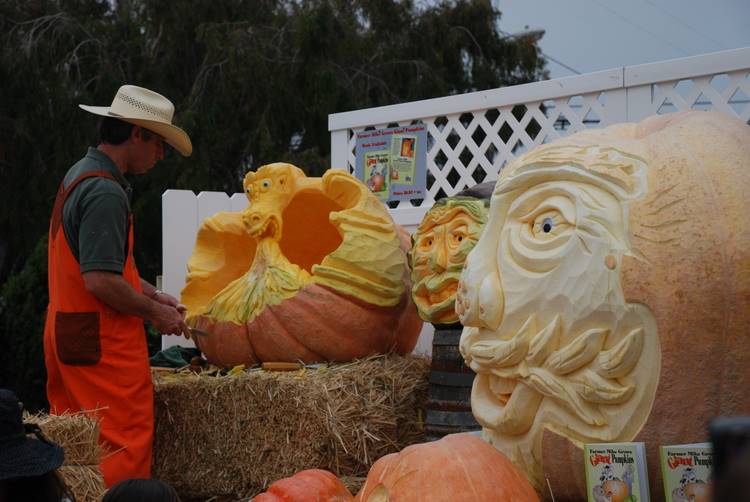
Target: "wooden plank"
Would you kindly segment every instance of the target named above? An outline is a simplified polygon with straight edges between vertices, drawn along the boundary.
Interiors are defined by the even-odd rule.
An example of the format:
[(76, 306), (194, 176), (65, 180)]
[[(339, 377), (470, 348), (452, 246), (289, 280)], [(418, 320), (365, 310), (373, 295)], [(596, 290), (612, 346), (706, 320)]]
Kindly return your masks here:
[(674, 80), (679, 80), (701, 76), (725, 73), (745, 69), (750, 70), (750, 47), (736, 49), (683, 58), (625, 67), (624, 72), (624, 85), (628, 87)]
[(218, 212), (231, 210), (230, 200), (227, 194), (223, 192), (205, 191), (199, 193), (197, 197), (197, 207), (198, 229), (204, 219), (214, 215)]
[(244, 193), (234, 193), (230, 198), (230, 211), (243, 211), (248, 205), (248, 199)]

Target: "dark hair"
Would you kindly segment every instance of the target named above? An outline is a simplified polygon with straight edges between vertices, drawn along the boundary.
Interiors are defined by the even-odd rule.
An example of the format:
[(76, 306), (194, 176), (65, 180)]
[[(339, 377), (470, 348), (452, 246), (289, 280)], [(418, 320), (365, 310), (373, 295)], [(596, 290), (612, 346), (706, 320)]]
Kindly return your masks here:
[(103, 497), (102, 502), (180, 502), (180, 499), (175, 489), (170, 485), (157, 479), (141, 479), (135, 478), (121, 481), (113, 485)]
[[(11, 478), (0, 482), (5, 485), (5, 492), (8, 501), (25, 500), (32, 500), (38, 502), (59, 502), (67, 498), (75, 502), (74, 494), (70, 491), (56, 469), (38, 476), (34, 476)], [(0, 488), (0, 492), (4, 491)]]
[(99, 123), (98, 129), (99, 137), (99, 143), (118, 145), (126, 141), (130, 136), (134, 125), (112, 117), (103, 117)]

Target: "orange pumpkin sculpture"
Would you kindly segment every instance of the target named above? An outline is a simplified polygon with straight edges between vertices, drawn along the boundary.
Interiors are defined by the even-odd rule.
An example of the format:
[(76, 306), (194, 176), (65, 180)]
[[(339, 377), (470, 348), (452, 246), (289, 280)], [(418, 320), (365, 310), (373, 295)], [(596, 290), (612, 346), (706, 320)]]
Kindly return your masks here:
[(357, 502), (539, 502), (537, 494), (521, 472), (501, 453), (477, 436), (469, 434), (452, 434), (434, 442), (411, 445), (400, 452), (381, 457), (372, 467), (362, 488), (355, 498)]
[(198, 233), (195, 248), (188, 264), (188, 276), (181, 300), (188, 308), (188, 324), (208, 333), (208, 337), (195, 337), (196, 345), (212, 363), (223, 366), (270, 361), (347, 361), (372, 354), (393, 351), (406, 354), (413, 349), (422, 324), (411, 298), (406, 253), (410, 244), (407, 234), (393, 222), (385, 207), (362, 183), (343, 171), (330, 170), (321, 178), (307, 178), (299, 168), (289, 164), (277, 163), (264, 166), (246, 176), (243, 184), (250, 204), (243, 212), (221, 212), (205, 220)]
[(347, 488), (335, 475), (328, 471), (319, 469), (311, 469), (309, 470), (301, 471), (290, 477), (279, 480), (270, 485), (267, 491), (253, 498), (253, 502), (353, 502), (353, 497)]
[(638, 124), (624, 124), (578, 133), (527, 152), (506, 167), (498, 178), (484, 232), (468, 258), (461, 277), (456, 308), (464, 327), (460, 345), (462, 355), (477, 374), (472, 390), (472, 410), (486, 438), (512, 460), (545, 495), (549, 485), (557, 502), (586, 500), (582, 447), (585, 443), (645, 441), (652, 500), (663, 500), (657, 445), (693, 443), (707, 440), (707, 422), (715, 416), (747, 414), (750, 410), (750, 344), (748, 340), (750, 313), (750, 128), (738, 119), (717, 113), (695, 111), (651, 117)]

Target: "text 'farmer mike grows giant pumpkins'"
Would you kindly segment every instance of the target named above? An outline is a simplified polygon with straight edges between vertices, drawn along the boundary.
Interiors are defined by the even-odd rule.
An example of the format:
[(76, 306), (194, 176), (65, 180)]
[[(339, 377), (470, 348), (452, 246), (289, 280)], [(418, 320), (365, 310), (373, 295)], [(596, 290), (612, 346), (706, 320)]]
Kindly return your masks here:
[(695, 111), (651, 117), (638, 124), (625, 124), (582, 132), (534, 149), (509, 164), (498, 177), (483, 235), (468, 257), (459, 285), (456, 308), (464, 327), (459, 349), (477, 375), (472, 390), (472, 410), (486, 438), (512, 460), (543, 494), (549, 486), (557, 501), (586, 500), (582, 444), (589, 443), (643, 441), (647, 447), (650, 489), (653, 500), (662, 500), (658, 445), (706, 442), (708, 421), (718, 415), (750, 414), (750, 197), (750, 127), (735, 118), (717, 113)]
[(195, 338), (196, 345), (212, 363), (224, 366), (270, 361), (347, 361), (372, 354), (389, 352), (408, 353), (413, 349), (422, 324), (411, 298), (406, 253), (409, 246), (408, 234), (393, 222), (386, 208), (362, 183), (343, 171), (329, 170), (320, 178), (307, 178), (299, 168), (289, 164), (277, 163), (264, 166), (246, 175), (243, 185), (250, 204), (242, 212), (221, 212), (205, 220), (199, 229), (194, 250), (188, 264), (188, 276), (181, 300), (188, 308), (188, 324), (210, 334)]

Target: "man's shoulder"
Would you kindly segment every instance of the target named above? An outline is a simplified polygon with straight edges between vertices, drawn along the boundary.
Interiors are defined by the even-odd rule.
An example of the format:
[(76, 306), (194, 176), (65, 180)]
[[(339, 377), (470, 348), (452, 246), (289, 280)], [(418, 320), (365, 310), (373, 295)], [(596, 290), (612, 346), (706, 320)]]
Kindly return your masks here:
[[(127, 195), (123, 187), (113, 177), (97, 176), (92, 176), (81, 181), (72, 194), (78, 192), (79, 195), (115, 195), (127, 199)], [(64, 184), (66, 188), (80, 176), (95, 172), (102, 172), (100, 164), (87, 156), (77, 162), (69, 169), (64, 178)]]

